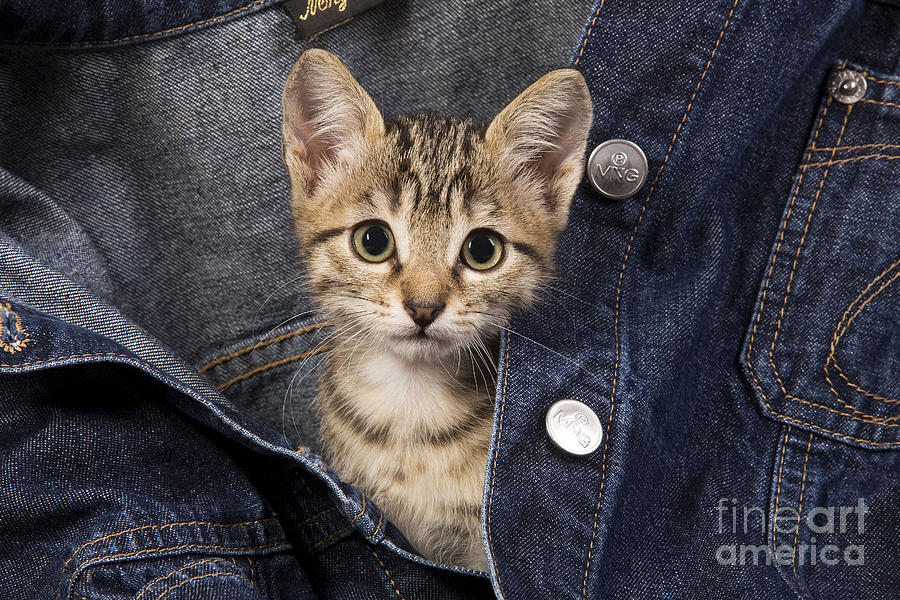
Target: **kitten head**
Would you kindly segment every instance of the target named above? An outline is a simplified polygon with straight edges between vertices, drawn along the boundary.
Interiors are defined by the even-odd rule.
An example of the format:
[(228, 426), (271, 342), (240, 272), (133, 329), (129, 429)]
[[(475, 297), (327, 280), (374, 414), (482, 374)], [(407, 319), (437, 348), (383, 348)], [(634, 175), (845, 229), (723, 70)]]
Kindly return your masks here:
[(593, 108), (582, 74), (566, 68), (545, 75), (509, 104), (488, 126), (452, 117), (423, 116), (385, 121), (372, 100), (333, 54), (312, 49), (303, 54), (290, 73), (284, 93), (283, 155), (292, 183), (292, 207), (312, 288), (322, 309), (345, 338), (357, 333), (358, 339), (410, 358), (435, 359), (494, 336), (512, 313), (530, 304), (540, 286), (551, 277), (555, 242), (567, 223), (570, 200), (582, 176), (584, 150)]

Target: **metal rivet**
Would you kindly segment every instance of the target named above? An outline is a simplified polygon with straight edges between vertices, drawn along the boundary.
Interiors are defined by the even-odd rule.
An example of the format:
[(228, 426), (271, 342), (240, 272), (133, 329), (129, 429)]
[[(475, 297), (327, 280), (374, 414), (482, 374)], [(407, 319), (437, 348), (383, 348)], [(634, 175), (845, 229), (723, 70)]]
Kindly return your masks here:
[(829, 86), (832, 96), (837, 101), (846, 104), (853, 104), (863, 98), (867, 89), (867, 83), (865, 77), (857, 71), (849, 70), (844, 69), (836, 72), (832, 77)]
[(585, 455), (594, 452), (601, 444), (603, 437), (603, 428), (597, 416), (592, 409), (583, 403), (575, 400), (566, 399), (555, 402), (547, 411), (545, 422), (547, 431), (552, 441), (561, 449), (571, 454), (578, 455)]
[(595, 189), (607, 198), (614, 199), (622, 199), (632, 196), (640, 190), (646, 179), (648, 168), (646, 156), (639, 146), (627, 140), (621, 139), (613, 139), (604, 142), (597, 146), (590, 155), (587, 166), (588, 177)]

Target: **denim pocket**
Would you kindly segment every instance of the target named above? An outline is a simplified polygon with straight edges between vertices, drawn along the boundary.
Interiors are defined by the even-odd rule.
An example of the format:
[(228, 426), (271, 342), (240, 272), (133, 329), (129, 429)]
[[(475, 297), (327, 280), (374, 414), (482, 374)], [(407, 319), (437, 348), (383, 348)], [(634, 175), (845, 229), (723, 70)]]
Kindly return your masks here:
[(276, 518), (239, 522), (222, 522), (195, 520), (131, 526), (113, 531), (86, 542), (74, 550), (62, 569), (57, 598), (92, 599), (135, 599), (220, 598), (261, 599), (270, 597), (260, 581), (260, 569), (277, 570), (277, 561), (290, 561), (289, 544)]
[(298, 321), (290, 321), (268, 331), (256, 332), (220, 349), (198, 366), (198, 370), (242, 412), (258, 423), (285, 435), (294, 443), (310, 447), (316, 452), (320, 451), (318, 443), (318, 419), (312, 407), (322, 360), (329, 350), (332, 331), (323, 319), (316, 316)]
[(765, 414), (784, 423), (854, 445), (874, 449), (900, 448), (900, 283), (900, 121), (900, 78), (874, 73), (861, 66), (844, 64), (835, 71), (852, 70), (864, 76), (868, 87), (863, 98), (852, 104), (843, 104), (825, 91), (804, 157), (798, 168), (767, 266), (742, 354), (742, 362)]

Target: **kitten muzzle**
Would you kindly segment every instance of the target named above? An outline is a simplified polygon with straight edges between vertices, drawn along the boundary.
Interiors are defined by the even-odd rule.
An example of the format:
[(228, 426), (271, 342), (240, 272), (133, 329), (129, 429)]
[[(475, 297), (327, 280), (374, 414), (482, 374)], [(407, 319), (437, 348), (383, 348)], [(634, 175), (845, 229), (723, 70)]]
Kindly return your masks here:
[(415, 324), (420, 328), (419, 335), (423, 335), (426, 328), (436, 319), (446, 306), (445, 302), (433, 303), (422, 303), (414, 301), (404, 301), (404, 307)]

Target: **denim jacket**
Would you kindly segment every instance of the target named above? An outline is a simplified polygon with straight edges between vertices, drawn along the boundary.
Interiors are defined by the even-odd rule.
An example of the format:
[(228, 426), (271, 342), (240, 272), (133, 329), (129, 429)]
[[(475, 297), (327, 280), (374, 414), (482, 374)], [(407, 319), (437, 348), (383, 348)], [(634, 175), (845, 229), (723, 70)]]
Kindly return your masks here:
[[(900, 189), (900, 5), (891, 1), (837, 0), (794, 3), (770, 0), (468, 2), (390, 0), (311, 40), (295, 40), (290, 18), (276, 0), (130, 1), (108, 3), (8, 0), (0, 12), (0, 597), (25, 599), (328, 598), (468, 599), (707, 598), (900, 599)], [(595, 108), (588, 149), (616, 137), (638, 144), (649, 160), (647, 183), (631, 198), (608, 200), (583, 181), (557, 252), (558, 276), (537, 305), (514, 320), (502, 336), (492, 443), (486, 461), (482, 521), (490, 574), (430, 563), (417, 555), (373, 501), (338, 477), (321, 458), (312, 398), (327, 331), (304, 287), (280, 156), (280, 91), (292, 62), (311, 45), (338, 53), (387, 116), (434, 110), (487, 120), (539, 75), (568, 63), (585, 73)], [(547, 408), (559, 399), (577, 399), (598, 416), (605, 436), (596, 452), (575, 456), (559, 449), (544, 430)], [(320, 0), (324, 11), (353, 4)]]

